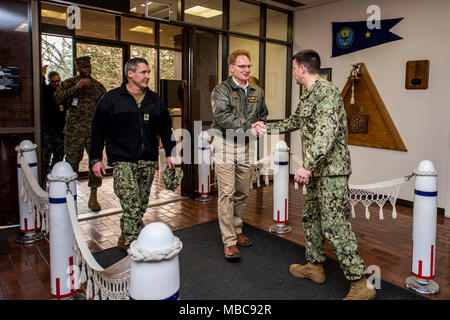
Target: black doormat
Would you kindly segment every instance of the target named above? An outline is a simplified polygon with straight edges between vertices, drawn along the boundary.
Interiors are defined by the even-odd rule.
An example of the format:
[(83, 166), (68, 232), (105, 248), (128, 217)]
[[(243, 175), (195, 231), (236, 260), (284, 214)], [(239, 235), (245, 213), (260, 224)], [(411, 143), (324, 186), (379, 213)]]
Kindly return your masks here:
[(19, 227), (10, 227), (12, 228), (8, 228), (0, 230), (0, 254), (7, 254), (11, 252), (11, 248), (8, 241), (8, 238), (13, 236), (17, 236), (17, 235), (19, 231)]
[[(337, 261), (328, 258), (324, 264), (327, 278), (325, 284), (318, 285), (307, 279), (296, 278), (289, 273), (289, 265), (293, 263), (305, 264), (305, 248), (299, 245), (252, 226), (245, 224), (243, 231), (255, 243), (250, 247), (239, 247), (241, 258), (233, 262), (227, 261), (224, 257), (218, 221), (216, 220), (173, 232), (183, 242), (183, 248), (179, 254), (180, 268), (180, 300), (339, 300), (345, 297), (349, 288), (349, 282), (344, 276)], [(406, 289), (381, 280), (381, 285), (377, 292), (376, 300), (429, 300), (424, 297)], [(93, 254), (104, 268), (111, 265), (125, 256), (125, 252), (117, 248), (113, 248)]]
[(93, 255), (97, 262), (105, 269), (127, 256), (127, 252), (123, 250), (118, 247), (114, 247), (112, 248), (111, 248), (100, 251), (93, 253)]

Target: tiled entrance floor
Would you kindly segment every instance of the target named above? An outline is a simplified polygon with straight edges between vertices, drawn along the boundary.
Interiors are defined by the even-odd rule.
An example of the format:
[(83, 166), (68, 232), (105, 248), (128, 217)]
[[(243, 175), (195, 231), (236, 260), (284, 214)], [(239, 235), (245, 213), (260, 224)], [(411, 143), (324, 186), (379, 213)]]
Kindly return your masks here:
[[(378, 220), (378, 207), (371, 207), (371, 220), (364, 219), (364, 207), (356, 207), (356, 218), (351, 220), (359, 245), (359, 250), (367, 266), (376, 265), (380, 267), (382, 279), (403, 287), (405, 279), (410, 276), (411, 264), (412, 222), (412, 209), (397, 206), (397, 219), (391, 219), (391, 208), (387, 205), (384, 209), (384, 220)], [(0, 255), (0, 300), (50, 299), (49, 243), (45, 240), (26, 246), (16, 244), (15, 237), (7, 238), (13, 250), (8, 254)], [(81, 220), (80, 225), (89, 247), (93, 252), (116, 246), (117, 240), (120, 233), (119, 221), (120, 217), (120, 205), (113, 191), (112, 184), (112, 177), (105, 177), (103, 186), (99, 190), (99, 200), (103, 209), (98, 213), (92, 213), (87, 207), (89, 192), (86, 180), (81, 180), (78, 186), (78, 209)], [(217, 197), (205, 204), (190, 198), (157, 206), (149, 207), (144, 217), (145, 224), (156, 221), (166, 222), (173, 230), (187, 227), (217, 218)], [(431, 299), (450, 300), (450, 271), (449, 264), (450, 238), (450, 219), (438, 215), (436, 251), (436, 281), (442, 291)], [(268, 185), (251, 191), (244, 218), (244, 222), (267, 231), (272, 224), (273, 185)], [(305, 246), (301, 218), (301, 210), (306, 197), (299, 190), (295, 190), (291, 181), (289, 205), (289, 223), (293, 228), (292, 232), (281, 237)], [(161, 184), (162, 180), (157, 173), (152, 190), (150, 204), (179, 197), (177, 192), (167, 191)], [(329, 257), (335, 259), (335, 255), (326, 243), (326, 252)], [(92, 215), (103, 216), (96, 219), (91, 219)]]

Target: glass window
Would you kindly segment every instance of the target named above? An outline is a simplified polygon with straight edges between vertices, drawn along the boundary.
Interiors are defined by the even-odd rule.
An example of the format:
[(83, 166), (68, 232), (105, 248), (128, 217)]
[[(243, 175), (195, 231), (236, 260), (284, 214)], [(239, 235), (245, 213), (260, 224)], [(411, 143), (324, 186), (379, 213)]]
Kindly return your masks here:
[(287, 47), (282, 45), (267, 43), (266, 48), (265, 93), (265, 98), (269, 113), (268, 120), (279, 119), (285, 119), (286, 89), (286, 63)]
[(115, 40), (116, 36), (115, 20), (115, 16), (113, 15), (87, 10), (81, 9), (80, 15), (81, 17), (81, 29), (75, 29), (75, 33), (77, 36), (81, 36), (97, 38), (104, 39)]
[(146, 59), (148, 61), (150, 69), (150, 75), (149, 88), (154, 91), (156, 91), (156, 71), (155, 67), (156, 55), (156, 50), (157, 49), (148, 47), (140, 46), (130, 46), (130, 50), (131, 58), (137, 57), (141, 57)]
[(42, 65), (48, 65), (47, 72), (56, 71), (60, 76), (62, 80), (64, 80), (73, 77), (73, 53), (72, 49), (73, 43), (71, 38), (55, 36), (46, 35), (42, 35), (41, 40), (42, 53), (41, 55), (42, 61)]
[(166, 24), (160, 24), (160, 46), (162, 47), (173, 48), (181, 49), (182, 47), (182, 28), (180, 27), (175, 26)]
[(63, 6), (41, 3), (41, 23), (49, 24), (67, 27), (67, 7)]
[[(147, 1), (148, 5), (148, 16), (160, 19), (171, 20), (177, 20), (177, 4), (178, 0), (158, 0), (155, 2)], [(146, 0), (130, 0), (130, 12), (136, 14), (145, 16), (145, 4)]]
[(268, 9), (267, 12), (266, 35), (267, 38), (271, 38), (280, 40), (287, 41), (287, 37), (288, 15), (285, 13), (274, 10)]
[(193, 112), (194, 120), (212, 121), (213, 117), (211, 103), (211, 92), (218, 83), (219, 78), (218, 73), (219, 49), (219, 37), (217, 33), (202, 31), (196, 31), (196, 52), (194, 52), (194, 108)]
[(121, 17), (121, 41), (150, 45), (154, 45), (155, 41), (155, 28), (154, 23), (143, 19), (135, 19), (131, 18)]
[(229, 46), (229, 53), (231, 53), (235, 50), (240, 49), (244, 49), (250, 52), (251, 63), (253, 66), (251, 70), (251, 76), (255, 76), (258, 81), (259, 75), (259, 41), (253, 40), (237, 37), (230, 37)]
[(222, 28), (222, 19), (223, 15), (222, 6), (222, 0), (199, 1), (197, 0), (185, 0), (185, 9), (184, 13), (186, 22), (207, 26), (209, 27)]
[(172, 50), (160, 50), (160, 56), (159, 54), (160, 62), (160, 79), (177, 80), (182, 80), (182, 53)]
[(116, 47), (81, 43), (77, 43), (77, 56), (82, 56), (87, 55), (91, 57), (92, 72), (92, 76), (97, 80), (104, 85), (107, 90), (110, 90), (121, 86), (123, 79), (123, 52), (122, 48)]
[(260, 6), (254, 5), (236, 0), (230, 0), (230, 30), (254, 35), (259, 35), (260, 25)]

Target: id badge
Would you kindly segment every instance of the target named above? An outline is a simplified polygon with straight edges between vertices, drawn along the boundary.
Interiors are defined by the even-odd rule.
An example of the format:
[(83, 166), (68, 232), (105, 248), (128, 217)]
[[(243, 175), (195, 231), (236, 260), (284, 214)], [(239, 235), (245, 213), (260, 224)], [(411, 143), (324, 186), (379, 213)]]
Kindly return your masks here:
[(64, 111), (64, 106), (63, 105), (59, 105), (59, 111), (62, 112)]
[(78, 105), (79, 99), (77, 98), (73, 98), (72, 103), (71, 105), (75, 107)]
[(145, 122), (149, 121), (149, 114), (145, 113), (147, 114), (144, 114), (144, 121), (147, 121)]

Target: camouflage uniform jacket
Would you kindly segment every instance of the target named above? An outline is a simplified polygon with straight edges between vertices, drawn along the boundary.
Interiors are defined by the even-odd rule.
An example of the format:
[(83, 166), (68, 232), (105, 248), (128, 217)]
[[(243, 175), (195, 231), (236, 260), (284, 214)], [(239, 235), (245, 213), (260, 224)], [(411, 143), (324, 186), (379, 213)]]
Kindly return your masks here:
[(347, 144), (347, 121), (343, 101), (340, 93), (336, 86), (322, 78), (318, 78), (311, 87), (311, 88), (302, 95), (295, 113), (285, 120), (274, 123), (270, 123), (267, 127), (268, 134), (275, 129), (278, 129), (280, 134), (285, 132), (294, 131), (300, 128), (302, 144), (303, 167), (308, 170), (312, 171), (314, 177), (327, 176), (349, 175), (351, 172), (351, 166), (350, 155)]
[[(63, 81), (57, 89), (55, 93), (55, 101), (59, 104), (64, 104), (68, 106), (66, 118), (66, 126), (64, 131), (67, 135), (69, 133), (87, 137), (90, 137), (92, 120), (96, 109), (97, 104), (100, 99), (106, 92), (105, 87), (98, 81), (91, 77), (91, 85), (83, 87), (79, 89), (75, 89), (76, 84), (81, 80), (81, 75), (77, 76)], [(77, 105), (73, 107), (73, 98), (79, 99)]]
[(244, 89), (236, 84), (230, 76), (214, 88), (211, 95), (213, 116), (212, 128), (218, 130), (222, 133), (222, 137), (225, 138), (227, 129), (232, 129), (236, 132), (242, 131), (245, 132), (250, 129), (252, 124), (258, 121), (265, 121), (268, 111), (265, 103), (264, 92), (261, 88), (250, 82), (246, 94)]

